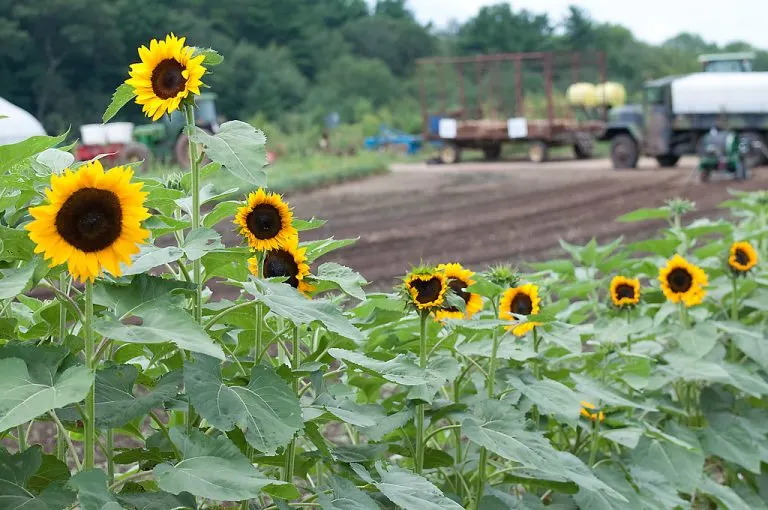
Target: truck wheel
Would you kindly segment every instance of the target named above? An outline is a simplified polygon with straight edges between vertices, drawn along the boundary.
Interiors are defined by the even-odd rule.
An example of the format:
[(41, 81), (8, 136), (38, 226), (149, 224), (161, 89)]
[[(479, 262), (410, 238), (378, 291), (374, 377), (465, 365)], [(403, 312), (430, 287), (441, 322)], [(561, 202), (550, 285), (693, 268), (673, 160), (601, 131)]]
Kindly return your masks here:
[(636, 168), (639, 158), (639, 148), (634, 138), (627, 134), (621, 134), (613, 138), (611, 146), (611, 159), (614, 169), (623, 169)]
[(530, 161), (536, 163), (542, 163), (548, 160), (548, 147), (546, 143), (540, 140), (530, 142), (528, 153)]
[(759, 147), (754, 143), (756, 142), (765, 146), (766, 142), (763, 136), (756, 132), (745, 132), (740, 135), (741, 140), (748, 142), (750, 145), (750, 150), (745, 156), (744, 160), (746, 165), (750, 168), (758, 167), (766, 162), (765, 155)]
[(499, 159), (501, 155), (502, 149), (501, 144), (496, 144), (488, 146), (483, 148), (484, 157), (486, 161), (495, 161)]
[(461, 148), (455, 144), (451, 143), (445, 143), (440, 149), (439, 153), (439, 157), (440, 161), (444, 164), (453, 164), (458, 163), (461, 159)]
[(144, 143), (134, 142), (125, 145), (118, 155), (118, 165), (128, 165), (133, 163), (142, 162), (143, 171), (147, 171), (151, 165), (152, 155), (150, 150)]
[(577, 133), (575, 141), (573, 145), (573, 151), (576, 158), (580, 160), (589, 159), (593, 157), (595, 141), (594, 137), (586, 133)]
[(662, 155), (655, 157), (660, 167), (665, 168), (670, 168), (676, 166), (681, 156), (673, 155)]

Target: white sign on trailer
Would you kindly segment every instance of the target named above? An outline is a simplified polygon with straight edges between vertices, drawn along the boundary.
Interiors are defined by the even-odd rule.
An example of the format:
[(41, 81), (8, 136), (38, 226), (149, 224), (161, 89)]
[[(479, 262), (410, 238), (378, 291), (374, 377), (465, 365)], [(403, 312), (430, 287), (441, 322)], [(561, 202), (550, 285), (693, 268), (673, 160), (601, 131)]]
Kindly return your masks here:
[(517, 118), (512, 118), (508, 119), (508, 135), (510, 139), (515, 139), (524, 138), (528, 136), (527, 124), (527, 119), (524, 117), (519, 117)]
[(440, 138), (447, 139), (455, 139), (457, 134), (457, 120), (448, 118), (443, 118), (439, 120), (438, 131)]

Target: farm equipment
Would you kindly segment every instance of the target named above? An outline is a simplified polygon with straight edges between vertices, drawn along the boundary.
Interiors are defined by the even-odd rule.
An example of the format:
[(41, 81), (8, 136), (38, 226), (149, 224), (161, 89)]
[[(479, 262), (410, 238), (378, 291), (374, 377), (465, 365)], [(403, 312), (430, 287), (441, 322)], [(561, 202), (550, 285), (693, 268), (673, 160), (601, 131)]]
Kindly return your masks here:
[(423, 137), (411, 134), (382, 125), (378, 134), (370, 137), (366, 137), (364, 141), (364, 146), (367, 150), (374, 151), (394, 151), (400, 153), (412, 155), (418, 153), (421, 149), (423, 145)]
[(713, 128), (702, 140), (703, 148), (699, 163), (697, 168), (702, 182), (708, 182), (713, 172), (724, 172), (733, 175), (734, 180), (745, 180), (750, 175), (746, 157), (750, 150), (750, 142), (742, 139), (734, 131), (719, 131)]
[[(614, 106), (616, 84), (606, 85), (606, 61), (604, 53), (545, 53), (538, 52), (458, 57), (438, 57), (419, 60), (424, 140), (441, 142), (439, 160), (447, 164), (459, 162), (464, 149), (481, 149), (487, 161), (500, 158), (503, 143), (527, 143), (529, 160), (536, 162), (547, 161), (550, 147), (571, 146), (577, 159), (591, 158), (595, 139), (605, 128), (605, 112)], [(581, 83), (584, 78), (598, 82), (601, 93), (592, 85), (593, 101), (567, 101), (565, 93), (569, 85)], [(580, 90), (568, 91), (572, 99), (583, 99), (586, 88), (582, 86)]]
[[(149, 124), (136, 126), (127, 122), (119, 122), (104, 124), (90, 124), (81, 126), (81, 142), (76, 151), (76, 158), (80, 161), (86, 161), (103, 154), (102, 162), (109, 166), (120, 165), (144, 160), (146, 168), (151, 160), (177, 164), (185, 168), (189, 167), (187, 136), (183, 131), (185, 120), (183, 112), (178, 110), (163, 117), (161, 121)], [(196, 98), (197, 113), (196, 118), (196, 125), (212, 134), (218, 132), (218, 124), (214, 94), (202, 94)]]
[(748, 168), (759, 166), (767, 160), (760, 147), (765, 147), (768, 133), (768, 73), (751, 71), (749, 53), (714, 56), (701, 56), (704, 72), (668, 77), (646, 82), (644, 86), (644, 99), (642, 105), (629, 105), (616, 108), (609, 113), (608, 125), (598, 139), (611, 141), (611, 158), (614, 169), (636, 168), (640, 155), (653, 156), (661, 167), (674, 167), (682, 155), (691, 154), (703, 155), (706, 143), (705, 138), (712, 127), (717, 126), (723, 131), (732, 131), (738, 134), (739, 138), (748, 142), (749, 151), (744, 157)]

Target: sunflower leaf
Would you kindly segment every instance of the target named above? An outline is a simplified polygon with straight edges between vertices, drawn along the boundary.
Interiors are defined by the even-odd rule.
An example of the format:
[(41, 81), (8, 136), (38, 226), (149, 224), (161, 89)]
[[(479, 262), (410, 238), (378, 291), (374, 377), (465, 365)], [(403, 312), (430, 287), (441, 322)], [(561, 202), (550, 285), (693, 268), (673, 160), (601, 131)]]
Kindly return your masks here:
[(327, 287), (333, 287), (338, 288), (347, 294), (360, 300), (365, 300), (365, 293), (362, 287), (369, 283), (360, 274), (345, 266), (332, 262), (322, 264), (318, 267), (316, 275), (311, 278), (326, 285), (320, 285), (317, 290), (323, 290)]
[(68, 485), (72, 488), (78, 490), (78, 497), (82, 510), (122, 510), (122, 506), (117, 501), (114, 494), (109, 491), (107, 475), (101, 469), (91, 469), (93, 470), (79, 472), (71, 478)]
[(0, 299), (8, 299), (13, 298), (24, 291), (32, 278), (37, 265), (34, 260), (19, 268), (0, 269), (0, 273), (2, 277), (0, 280)]
[(4, 174), (17, 165), (37, 155), (47, 149), (55, 146), (65, 140), (68, 135), (69, 131), (55, 137), (47, 136), (33, 136), (15, 144), (0, 145), (0, 174)]
[(393, 466), (385, 468), (377, 461), (376, 468), (381, 478), (381, 482), (374, 482), (374, 484), (390, 501), (406, 510), (422, 510), (431, 509), (458, 510), (462, 508), (459, 504), (445, 496), (440, 490), (425, 478), (404, 469)]
[(122, 83), (115, 91), (112, 97), (112, 100), (103, 115), (103, 123), (106, 123), (118, 113), (122, 107), (132, 100), (135, 96), (135, 90), (132, 86), (125, 83)]
[(218, 134), (212, 135), (197, 127), (190, 136), (191, 141), (204, 145), (206, 155), (212, 160), (221, 164), (233, 175), (239, 179), (255, 186), (266, 186), (266, 173), (263, 168), (266, 164), (266, 138), (263, 132), (242, 121), (235, 120), (222, 123)]
[(18, 453), (12, 455), (4, 449), (0, 449), (0, 497), (4, 510), (57, 510), (69, 507), (75, 500), (75, 494), (65, 488), (63, 484), (69, 477), (69, 472), (65, 465), (63, 472), (58, 470), (54, 477), (44, 481), (42, 477), (46, 476), (46, 468), (45, 459), (52, 456), (43, 456), (40, 446), (34, 446)]
[(642, 208), (620, 216), (615, 221), (622, 222), (635, 222), (649, 220), (669, 218), (670, 212), (665, 208)]
[(204, 57), (203, 64), (209, 66), (215, 66), (220, 64), (224, 61), (224, 57), (215, 50), (211, 48), (202, 48), (196, 47), (194, 50), (193, 57), (201, 55), (205, 56)]

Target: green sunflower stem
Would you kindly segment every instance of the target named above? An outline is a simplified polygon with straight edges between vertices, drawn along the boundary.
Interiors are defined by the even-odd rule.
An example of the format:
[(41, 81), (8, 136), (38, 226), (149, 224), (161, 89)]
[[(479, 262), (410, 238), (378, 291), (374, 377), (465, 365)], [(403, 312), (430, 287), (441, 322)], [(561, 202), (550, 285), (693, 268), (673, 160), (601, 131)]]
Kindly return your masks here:
[[(540, 338), (538, 334), (537, 328), (534, 327), (533, 332), (534, 348), (534, 352), (536, 356), (535, 362), (533, 368), (534, 377), (538, 380), (541, 379), (541, 372), (540, 361), (538, 358), (539, 348), (540, 342)], [(539, 412), (538, 407), (534, 404), (531, 411), (532, 413), (532, 419), (536, 427), (538, 427), (539, 421)]]
[[(258, 364), (261, 360), (263, 348), (263, 333), (264, 311), (262, 302), (257, 302), (256, 305), (255, 343), (255, 363)], [(256, 253), (258, 273), (258, 278), (263, 278), (263, 271), (265, 252), (261, 251)]]
[[(94, 384), (92, 384), (85, 401), (85, 415), (84, 419), (85, 431), (84, 460), (83, 469), (88, 470), (93, 469), (94, 465), (95, 445), (96, 440), (95, 419), (95, 401)], [(83, 325), (85, 353), (86, 362), (88, 369), (95, 373), (94, 339), (92, 330), (93, 312), (93, 282), (90, 280), (86, 280), (85, 287), (85, 300), (84, 321)]]
[[(64, 341), (66, 336), (67, 309), (63, 301), (59, 299), (59, 312), (58, 335), (58, 340), (60, 345), (64, 345)], [(56, 455), (59, 460), (64, 461), (66, 460), (67, 450), (66, 438), (64, 437), (65, 431), (57, 428), (57, 432)], [(62, 271), (59, 277), (59, 286), (60, 292), (68, 294), (67, 289), (67, 273)]]
[[(414, 463), (416, 473), (420, 475), (423, 471), (424, 455), (425, 444), (424, 443), (424, 424), (425, 418), (424, 403), (419, 403), (416, 407), (416, 447)], [(430, 313), (423, 310), (420, 315), (420, 368), (425, 369), (427, 365), (427, 337), (426, 333), (427, 327), (427, 319)]]
[[(738, 323), (739, 317), (738, 285), (738, 284), (735, 276), (731, 276), (732, 285), (731, 308), (731, 320)], [(729, 345), (729, 358), (731, 362), (736, 362), (738, 358), (738, 352), (736, 344), (732, 335)]]
[[(283, 480), (290, 483), (293, 479), (295, 464), (295, 459), (297, 438), (294, 436), (289, 445), (286, 451), (286, 456)], [(293, 337), (292, 354), (291, 366), (294, 371), (300, 366), (301, 360), (301, 349), (299, 331), (298, 326), (293, 326)], [(300, 377), (294, 374), (292, 382), (294, 391), (299, 396)]]
[(687, 312), (687, 308), (684, 302), (680, 300), (679, 307), (680, 317), (681, 323), (685, 329), (690, 329), (689, 317)]
[[(492, 351), (489, 364), (487, 383), (488, 397), (491, 399), (495, 398), (495, 383), (497, 364), (497, 356), (499, 344), (499, 338), (498, 329), (494, 327), (492, 338)], [(480, 451), (475, 497), (475, 508), (479, 509), (481, 500), (484, 493), (484, 489), (486, 474), (487, 452), (486, 448), (482, 447)]]
[(595, 419), (592, 437), (591, 440), (591, 448), (589, 462), (589, 466), (593, 467), (595, 464), (599, 448), (600, 434), (600, 420), (599, 411), (597, 411), (597, 416)]

